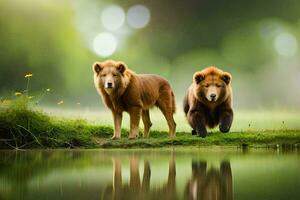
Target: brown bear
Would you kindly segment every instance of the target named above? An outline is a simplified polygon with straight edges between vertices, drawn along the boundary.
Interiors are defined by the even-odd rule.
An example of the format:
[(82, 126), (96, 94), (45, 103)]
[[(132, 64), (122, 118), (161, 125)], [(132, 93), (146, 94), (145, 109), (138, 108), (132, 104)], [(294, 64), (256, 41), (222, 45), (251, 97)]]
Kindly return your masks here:
[(193, 76), (193, 82), (188, 89), (187, 93), (184, 99), (184, 111), (186, 116), (189, 123), (193, 129), (192, 133), (202, 137), (206, 137), (207, 133), (206, 127), (213, 128), (219, 124), (219, 130), (224, 133), (228, 132), (230, 130), (233, 119), (232, 99), (231, 76), (228, 72), (225, 72), (213, 66), (212, 66), (204, 69), (204, 70), (196, 72)]
[(175, 98), (171, 87), (167, 80), (157, 75), (146, 74), (142, 75), (138, 75), (129, 69), (125, 63), (119, 61), (109, 60), (105, 60), (107, 61), (94, 63), (93, 67), (94, 75), (94, 84), (104, 103), (112, 112), (114, 123), (114, 135), (111, 139), (117, 139), (121, 137), (121, 129), (122, 115), (123, 111), (128, 112), (130, 116), (130, 128), (129, 137), (130, 139), (138, 137), (139, 127), (139, 122), (141, 117), (144, 124), (144, 137), (148, 138), (149, 134), (149, 130), (152, 125), (149, 114), (149, 109), (154, 106), (156, 106), (161, 110), (167, 121), (169, 128), (169, 137), (175, 137), (175, 133), (176, 125), (172, 115), (175, 113)]

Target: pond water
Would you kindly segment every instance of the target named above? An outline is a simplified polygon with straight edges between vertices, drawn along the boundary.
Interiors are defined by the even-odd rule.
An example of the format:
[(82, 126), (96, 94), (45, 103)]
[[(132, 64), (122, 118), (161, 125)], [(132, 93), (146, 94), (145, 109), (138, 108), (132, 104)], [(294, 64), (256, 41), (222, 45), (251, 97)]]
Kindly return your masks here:
[(28, 199), (32, 200), (39, 199), (82, 199), (86, 200), (99, 199), (212, 199), (221, 199), (228, 200), (233, 199), (250, 200), (300, 199), (300, 156), (299, 151), (265, 150), (243, 150), (228, 148), (210, 147), (212, 148), (133, 150), (66, 150), (0, 151), (0, 199)]

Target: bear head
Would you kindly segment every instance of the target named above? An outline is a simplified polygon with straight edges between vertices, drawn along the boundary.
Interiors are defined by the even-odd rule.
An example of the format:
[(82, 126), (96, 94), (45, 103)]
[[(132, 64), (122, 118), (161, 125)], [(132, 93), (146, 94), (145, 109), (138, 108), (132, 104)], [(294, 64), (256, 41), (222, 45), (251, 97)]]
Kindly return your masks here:
[(212, 67), (208, 67), (201, 71), (196, 72), (193, 76), (193, 82), (194, 86), (193, 88), (194, 96), (200, 101), (204, 103), (214, 104), (216, 103), (220, 103), (227, 99), (228, 95), (230, 95), (231, 87), (230, 85), (232, 77), (230, 73), (226, 72), (223, 71), (213, 66)]
[(121, 88), (124, 88), (124, 86), (128, 80), (128, 74), (126, 73), (128, 70), (127, 66), (125, 63), (118, 61), (111, 60), (107, 60), (103, 62), (95, 62), (93, 66), (94, 76), (94, 81), (96, 88), (101, 88), (108, 94), (110, 94), (117, 90)]

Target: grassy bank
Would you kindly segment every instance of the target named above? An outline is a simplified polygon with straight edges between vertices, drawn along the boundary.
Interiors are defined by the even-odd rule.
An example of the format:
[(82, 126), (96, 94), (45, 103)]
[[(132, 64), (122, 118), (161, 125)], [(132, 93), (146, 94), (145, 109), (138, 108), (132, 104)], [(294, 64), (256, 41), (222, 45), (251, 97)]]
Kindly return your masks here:
[(300, 130), (291, 130), (285, 129), (273, 131), (269, 130), (259, 131), (252, 130), (239, 132), (232, 132), (228, 134), (224, 134), (217, 132), (213, 132), (206, 138), (193, 137), (190, 132), (178, 132), (176, 139), (169, 139), (166, 132), (160, 131), (151, 131), (150, 139), (143, 139), (141, 135), (139, 139), (129, 141), (126, 137), (129, 131), (123, 129), (122, 134), (123, 138), (119, 140), (109, 140), (113, 133), (112, 127), (92, 124), (84, 120), (78, 119), (64, 119), (50, 116), (42, 111), (38, 110), (25, 99), (20, 99), (12, 102), (1, 102), (0, 111), (0, 149), (7, 149), (47, 148), (121, 148), (154, 147), (177, 146), (194, 146), (215, 145), (238, 146), (244, 147), (249, 146), (262, 146), (266, 147), (287, 146), (299, 146), (300, 142)]

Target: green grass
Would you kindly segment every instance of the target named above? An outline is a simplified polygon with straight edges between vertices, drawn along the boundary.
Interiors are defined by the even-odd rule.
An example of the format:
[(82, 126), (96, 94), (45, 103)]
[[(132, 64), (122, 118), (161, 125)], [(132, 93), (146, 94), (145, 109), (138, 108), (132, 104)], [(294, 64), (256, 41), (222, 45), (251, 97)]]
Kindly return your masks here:
[[(282, 109), (277, 109), (273, 110), (267, 109), (241, 110), (239, 109), (234, 111), (234, 119), (231, 131), (236, 132), (246, 132), (270, 130), (285, 130), (287, 129), (300, 130), (300, 110)], [(49, 114), (54, 117), (62, 117), (70, 119), (76, 119), (81, 118), (86, 119), (89, 123), (97, 125), (103, 125), (110, 126), (113, 124), (112, 113), (107, 109), (101, 109), (100, 107), (101, 103), (99, 103), (99, 107), (91, 110), (74, 108), (75, 109), (67, 109), (61, 108), (63, 106), (56, 106), (60, 108), (60, 109), (52, 107), (51, 108), (43, 107), (42, 109)], [(168, 130), (167, 124), (165, 119), (161, 112), (155, 108), (150, 110), (150, 117), (153, 125), (151, 130), (164, 131)], [(180, 105), (177, 106), (177, 111), (174, 116), (177, 126), (176, 128), (178, 132), (191, 132), (191, 129), (185, 118), (183, 111), (181, 109)], [(128, 130), (129, 126), (129, 117), (127, 113), (124, 113), (122, 127)], [(143, 124), (140, 122), (140, 128), (143, 128)]]
[[(129, 140), (127, 138), (128, 133), (127, 129), (122, 129), (122, 139), (118, 140), (110, 140), (113, 133), (112, 127), (107, 125), (101, 125), (80, 119), (60, 118), (50, 115), (30, 104), (30, 102), (24, 98), (7, 103), (2, 102), (0, 106), (0, 148), (5, 149), (49, 148), (142, 148), (155, 147), (178, 146), (202, 146), (217, 145), (246, 147), (247, 146), (254, 147), (262, 146), (266, 147), (287, 146), (299, 146), (300, 142), (300, 129), (289, 130), (286, 126), (275, 130), (254, 129), (249, 127), (241, 131), (237, 131), (238, 127), (232, 132), (224, 134), (214, 130), (205, 138), (201, 138), (191, 135), (190, 129), (181, 130), (177, 133), (177, 137), (173, 139), (168, 138), (168, 133), (159, 129), (152, 129), (149, 139), (142, 139), (142, 132), (139, 139)], [(187, 123), (182, 120), (182, 123)]]

